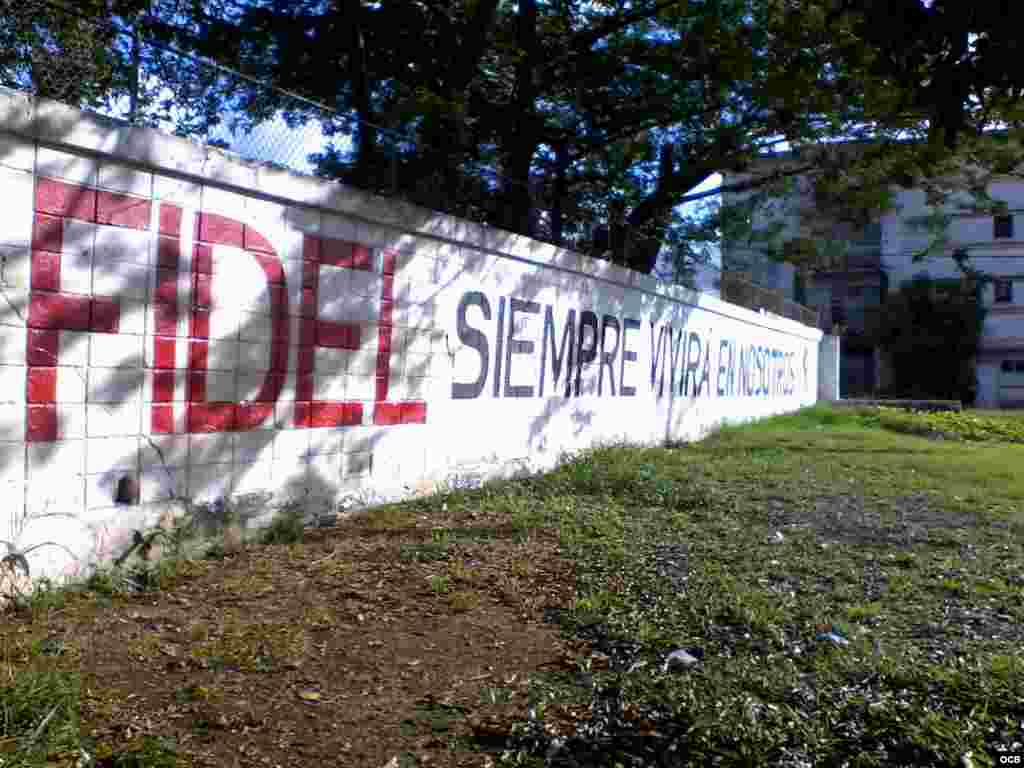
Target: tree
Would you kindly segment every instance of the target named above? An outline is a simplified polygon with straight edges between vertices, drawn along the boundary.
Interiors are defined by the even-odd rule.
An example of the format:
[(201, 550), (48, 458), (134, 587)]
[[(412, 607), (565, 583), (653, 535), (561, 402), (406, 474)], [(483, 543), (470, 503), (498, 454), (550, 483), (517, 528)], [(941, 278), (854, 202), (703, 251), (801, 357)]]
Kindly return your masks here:
[[(1008, 3), (990, 0), (975, 3), (861, 0), (501, 0), (152, 0), (148, 13), (126, 18), (140, 37), (155, 43), (147, 57), (136, 57), (140, 120), (175, 119), (179, 133), (204, 133), (227, 117), (251, 124), (280, 113), (293, 124), (316, 120), (329, 135), (351, 137), (328, 148), (317, 157), (319, 172), (365, 189), (397, 193), (415, 202), (592, 253), (640, 271), (651, 272), (665, 243), (675, 244), (683, 262), (701, 252), (693, 238), (718, 236), (722, 219), (738, 220), (724, 205), (712, 222), (686, 223), (675, 212), (690, 190), (716, 171), (748, 175), (741, 184), (748, 197), (771, 194), (800, 174), (814, 180), (816, 205), (862, 220), (890, 205), (891, 183), (945, 182), (965, 157), (984, 170), (1009, 163), (1010, 152), (995, 146), (987, 129), (1019, 130), (1022, 77), (1010, 66), (1014, 29), (998, 13)], [(755, 160), (784, 141), (792, 150), (789, 161), (764, 173)], [(159, 47), (172, 46), (241, 72), (239, 76)], [(857, 152), (844, 151), (838, 141), (855, 142)]]
[(105, 100), (127, 92), (132, 70), (131, 51), (125, 48), (116, 18), (135, 16), (145, 8), (145, 0), (83, 0), (67, 6), (48, 0), (0, 0), (0, 85), (79, 105), (97, 105)]
[(876, 331), (876, 339), (889, 358), (892, 377), (891, 390), (898, 395), (916, 397), (934, 397), (972, 402), (975, 394), (974, 358), (977, 353), (985, 314), (978, 296), (978, 283), (970, 282), (916, 279), (901, 286), (899, 291), (887, 297), (882, 311), (879, 315), (880, 324)]
[[(894, 188), (924, 188), (933, 213), (916, 223), (932, 234), (931, 245), (914, 256), (921, 260), (948, 244), (946, 232), (950, 212), (993, 214), (1004, 204), (990, 196), (990, 184), (995, 178), (1020, 177), (1024, 132), (1024, 74), (1017, 65), (1019, 44), (1016, 30), (1024, 19), (1024, 8), (1004, 0), (980, 0), (976, 2), (904, 0), (846, 0), (831, 7), (829, 24), (842, 18), (848, 19), (840, 52), (858, 76), (852, 79), (845, 73), (835, 79), (839, 93), (848, 94), (852, 86), (864, 92), (862, 121), (847, 132), (844, 146), (798, 143), (787, 165), (812, 181), (813, 195), (804, 201), (809, 221), (817, 220), (822, 227), (807, 226), (798, 243), (783, 244), (777, 237), (768, 250), (781, 259), (799, 253), (810, 266), (827, 260), (840, 243), (831, 231), (836, 222), (858, 227), (892, 209)], [(955, 257), (960, 268), (970, 274), (969, 254), (958, 250)]]

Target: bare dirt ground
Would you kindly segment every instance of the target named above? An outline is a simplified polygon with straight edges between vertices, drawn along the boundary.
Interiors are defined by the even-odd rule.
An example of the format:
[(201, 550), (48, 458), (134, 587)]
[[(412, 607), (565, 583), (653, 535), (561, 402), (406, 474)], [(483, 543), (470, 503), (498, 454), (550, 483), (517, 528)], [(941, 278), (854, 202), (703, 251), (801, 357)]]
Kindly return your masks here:
[(336, 528), (309, 533), (301, 544), (248, 548), (218, 560), (184, 562), (169, 589), (101, 600), (74, 596), (63, 609), (17, 620), (8, 630), (54, 651), (58, 665), (79, 665), (83, 676), (83, 734), (92, 736), (100, 763), (147, 736), (171, 740), (181, 762), (198, 766), (315, 766), (487, 765), (525, 709), (528, 675), (573, 664), (575, 651), (544, 618), (544, 609), (571, 602), (572, 565), (560, 556), (557, 539), (537, 535), (526, 545), (498, 520), (453, 521), (392, 512), (351, 518)]

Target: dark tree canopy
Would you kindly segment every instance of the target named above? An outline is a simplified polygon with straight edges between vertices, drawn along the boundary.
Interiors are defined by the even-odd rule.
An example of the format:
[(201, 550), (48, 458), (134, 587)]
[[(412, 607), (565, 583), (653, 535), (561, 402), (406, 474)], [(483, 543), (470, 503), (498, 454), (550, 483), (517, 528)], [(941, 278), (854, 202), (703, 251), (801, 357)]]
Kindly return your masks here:
[(0, 0), (0, 85), (75, 104), (96, 105), (108, 98), (126, 92), (133, 66), (131, 46), (126, 47), (113, 20), (119, 16), (134, 17), (146, 8), (146, 0), (81, 0), (65, 4), (42, 0)]
[[(181, 133), (203, 133), (225, 118), (257, 123), (279, 113), (294, 125), (314, 120), (338, 140), (316, 157), (318, 172), (362, 188), (401, 195), (423, 205), (599, 255), (650, 273), (665, 243), (685, 260), (698, 257), (700, 243), (722, 233), (719, 218), (687, 223), (676, 212), (690, 190), (715, 172), (748, 173), (747, 190), (773, 192), (798, 173), (815, 179), (818, 204), (843, 216), (864, 217), (886, 206), (889, 186), (929, 183), (938, 191), (965, 160), (992, 173), (1014, 167), (1024, 74), (1016, 62), (1020, 10), (1009, 1), (899, 0), (275, 0), (123, 0), (117, 7), (94, 0), (76, 6), (83, 14), (115, 19), (143, 40), (175, 47), (245, 74), (243, 79), (157, 47), (107, 45), (97, 54), (96, 75), (80, 93), (34, 84), (38, 91), (74, 101), (130, 92), (134, 119), (153, 122), (171, 117)], [(44, 33), (6, 18), (0, 28), (21, 45), (0, 71), (8, 83), (26, 82), (16, 66), (43, 60), (55, 50), (82, 50), (77, 21), (54, 22)], [(761, 174), (756, 158), (786, 141), (790, 162)], [(853, 153), (839, 149), (838, 141), (861, 142)]]

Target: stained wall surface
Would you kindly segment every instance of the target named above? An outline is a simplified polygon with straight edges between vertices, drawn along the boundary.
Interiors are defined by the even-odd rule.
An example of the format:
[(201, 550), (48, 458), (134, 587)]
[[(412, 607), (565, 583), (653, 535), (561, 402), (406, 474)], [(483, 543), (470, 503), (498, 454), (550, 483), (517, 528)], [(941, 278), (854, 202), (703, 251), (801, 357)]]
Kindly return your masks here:
[(180, 503), (256, 493), (272, 502), (299, 498), (315, 513), (346, 503), (397, 497), (512, 470), (550, 467), (562, 453), (613, 440), (648, 442), (699, 437), (717, 424), (793, 410), (817, 400), (820, 332), (783, 318), (760, 314), (531, 240), (323, 182), (237, 161), (222, 152), (145, 129), (129, 128), (52, 103), (0, 95), (0, 498), (0, 535), (28, 557), (35, 574), (70, 575), (121, 550), (133, 533)]

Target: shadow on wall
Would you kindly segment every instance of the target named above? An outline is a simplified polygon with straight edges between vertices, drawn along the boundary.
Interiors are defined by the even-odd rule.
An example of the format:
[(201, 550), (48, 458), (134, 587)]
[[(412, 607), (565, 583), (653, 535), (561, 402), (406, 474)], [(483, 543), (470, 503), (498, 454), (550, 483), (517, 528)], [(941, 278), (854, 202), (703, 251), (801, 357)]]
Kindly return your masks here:
[[(344, 408), (320, 408), (344, 426), (315, 428), (316, 402), (301, 399), (303, 358), (312, 358), (321, 328), (308, 326), (308, 293), (324, 278), (322, 266), (310, 285), (307, 259), (279, 260), (274, 237), (302, 232), (328, 243), (373, 243), (374, 268), (357, 263), (357, 251), (318, 260), (333, 269), (368, 272), (400, 289), (380, 263), (383, 250), (408, 251), (410, 236), (357, 219), (378, 204), (364, 194), (317, 185), (323, 199), (279, 209), (281, 218), (267, 232), (252, 211), (273, 210), (273, 199), (231, 194), (222, 186), (145, 168), (161, 159), (151, 133), (56, 107), (34, 127), (47, 146), (0, 138), (0, 174), (24, 205), (14, 204), (15, 226), (1, 242), (0, 306), (7, 413), (0, 423), (0, 475), (16, 503), (3, 538), (14, 551), (33, 551), (41, 568), (84, 553), (104, 559), (131, 541), (132, 530), (151, 525), (176, 502), (214, 500), (229, 494), (274, 491), (279, 500), (300, 499), (312, 513), (330, 512), (347, 491), (347, 503), (372, 501), (374, 488), (392, 481), (373, 462), (389, 431), (404, 429), (400, 418), (372, 424), (374, 408), (381, 403), (379, 359), (372, 371), (378, 392), (361, 392), (365, 417), (357, 420)], [(457, 249), (458, 223), (442, 216), (429, 275), (408, 298), (414, 329), (431, 336), (432, 353), (404, 357), (401, 371), (389, 370), (407, 390), (411, 381), (434, 381), (435, 396), (451, 385), (451, 368), (439, 376), (440, 342), (452, 339), (427, 308), (435, 309), (441, 295), (467, 277), (479, 281), (496, 257)], [(372, 295), (345, 298), (365, 320), (364, 331), (325, 348), (379, 358), (385, 322)], [(225, 165), (221, 153), (179, 142), (196, 156), (179, 164), (188, 175)], [(387, 207), (408, 230), (431, 226), (437, 215), (390, 201)], [(49, 147), (90, 132), (103, 137), (105, 153), (66, 153)], [(352, 380), (341, 366), (331, 375), (314, 375), (316, 392), (340, 393)], [(543, 285), (525, 278), (500, 293), (530, 301)], [(353, 214), (346, 219), (317, 210), (318, 203), (337, 205), (337, 195), (351, 196)], [(244, 304), (219, 304), (227, 277), (227, 293), (260, 283)], [(502, 251), (517, 236), (493, 231), (489, 247)], [(590, 424), (591, 413), (575, 413), (578, 436)], [(275, 347), (284, 347), (289, 364), (275, 368)], [(106, 159), (123, 150), (134, 159), (133, 165)], [(417, 277), (426, 276), (417, 261), (403, 258)], [(218, 212), (234, 198), (242, 211)], [(77, 553), (61, 542), (89, 542)], [(189, 220), (198, 209), (217, 216)], [(573, 401), (555, 401), (549, 415)], [(543, 416), (530, 436), (544, 433)], [(329, 309), (312, 302), (313, 315)]]
[[(644, 435), (623, 431), (621, 439), (669, 439), (678, 428), (679, 412), (689, 407), (688, 401), (677, 398), (674, 371), (668, 370), (669, 382), (663, 369), (655, 372), (631, 365), (627, 384), (627, 363), (636, 363), (642, 358), (638, 352), (649, 344), (655, 349), (665, 326), (670, 326), (678, 332), (687, 323), (694, 308), (635, 290), (630, 296), (624, 286), (610, 283), (592, 307), (579, 310), (568, 308), (558, 319), (545, 313), (543, 333), (540, 340), (542, 365), (560, 363), (567, 371), (564, 380), (557, 380), (558, 391), (565, 395), (546, 399), (542, 412), (529, 423), (530, 447), (543, 452), (547, 448), (545, 434), (564, 408), (576, 404), (570, 416), (573, 437), (583, 444), (597, 414), (593, 408), (584, 410), (575, 398), (581, 395), (596, 395), (609, 399), (597, 401), (604, 407), (616, 408), (621, 412), (649, 406), (638, 399), (659, 380), (659, 400), (666, 405), (666, 419), (662, 436)], [(566, 343), (565, 334), (575, 338), (575, 345)]]
[[(316, 507), (331, 508), (344, 488), (361, 500), (369, 499), (375, 449), (389, 426), (359, 427), (346, 409), (296, 405), (300, 339), (310, 341), (304, 290), (311, 290), (300, 259), (297, 273), (278, 260), (279, 283), (267, 279), (248, 307), (217, 307), (213, 265), (224, 268), (213, 246), (238, 245), (266, 266), (276, 259), (258, 225), (241, 223), (242, 242), (227, 243), (201, 231), (186, 233), (190, 208), (209, 210), (207, 198), (227, 198), (220, 188), (162, 176), (83, 153), (69, 155), (0, 138), (0, 174), (26, 203), (14, 210), (23, 220), (2, 240), (0, 294), (6, 414), (0, 423), (0, 469), (7, 497), (17, 499), (2, 537), (14, 551), (57, 549), (42, 561), (55, 561), (77, 554), (64, 545), (72, 521), (92, 552), (103, 557), (131, 539), (131, 528), (152, 524), (171, 501), (214, 499), (237, 491), (265, 488)], [(383, 320), (369, 317), (362, 344), (347, 342), (327, 348), (377, 357)], [(431, 361), (429, 355), (403, 361), (402, 381), (429, 379)], [(379, 366), (370, 368), (370, 392), (361, 392), (369, 418), (381, 400)], [(275, 292), (294, 310), (266, 337), (276, 318), (257, 309), (274, 306)], [(317, 389), (336, 393), (347, 377), (341, 367), (332, 376), (316, 374)], [(137, 159), (146, 161), (145, 131), (125, 131)], [(290, 364), (277, 368), (267, 359), (277, 345), (284, 347)], [(345, 427), (312, 429), (319, 410)], [(60, 120), (41, 128), (52, 142), (62, 139)], [(254, 407), (243, 424), (235, 401)], [(300, 208), (306, 219), (319, 219), (319, 213), (310, 205)], [(235, 323), (218, 324), (218, 309), (225, 309)], [(371, 296), (352, 298), (366, 314)], [(230, 223), (199, 221), (197, 230)], [(358, 450), (341, 452), (346, 439)], [(281, 209), (283, 227), (292, 209)], [(268, 201), (249, 197), (257, 208)], [(89, 126), (65, 124), (79, 132)]]
[[(554, 461), (552, 433), (585, 446), (610, 410), (627, 429), (647, 387), (656, 387), (664, 432), (639, 439), (671, 439), (696, 403), (680, 393), (676, 360), (690, 353), (683, 332), (693, 307), (564, 268), (551, 268), (540, 281), (531, 264), (491, 252), (535, 253), (539, 262), (550, 262), (557, 249), (503, 231), (473, 229), (487, 250), (459, 246), (473, 225), (427, 211), (274, 170), (228, 161), (221, 152), (46, 104), (34, 129), (45, 141), (36, 148), (0, 137), (0, 181), (11, 189), (10, 226), (0, 237), (0, 360), (7, 398), (0, 424), (0, 476), (16, 503), (5, 538), (18, 551), (46, 542), (34, 556), (43, 569), (72, 555), (108, 557), (184, 499), (201, 502), (238, 494), (271, 494), (279, 501), (299, 500), (313, 517), (411, 490), (401, 485), (420, 466), (422, 476), (459, 483), (464, 450), (482, 425), (452, 424), (466, 439), (427, 442), (434, 411), (481, 398), (480, 409), (502, 399), (546, 398), (539, 414), (530, 417), (520, 465)], [(104, 152), (68, 154), (51, 148), (85, 136)], [(650, 371), (637, 364), (649, 343), (660, 358)], [(168, 151), (180, 173), (146, 168), (168, 160)], [(108, 159), (114, 151), (132, 157), (133, 164)], [(516, 354), (540, 359), (536, 371)], [(60, 542), (88, 542), (76, 553)], [(260, 189), (280, 190), (280, 199), (258, 193)]]

